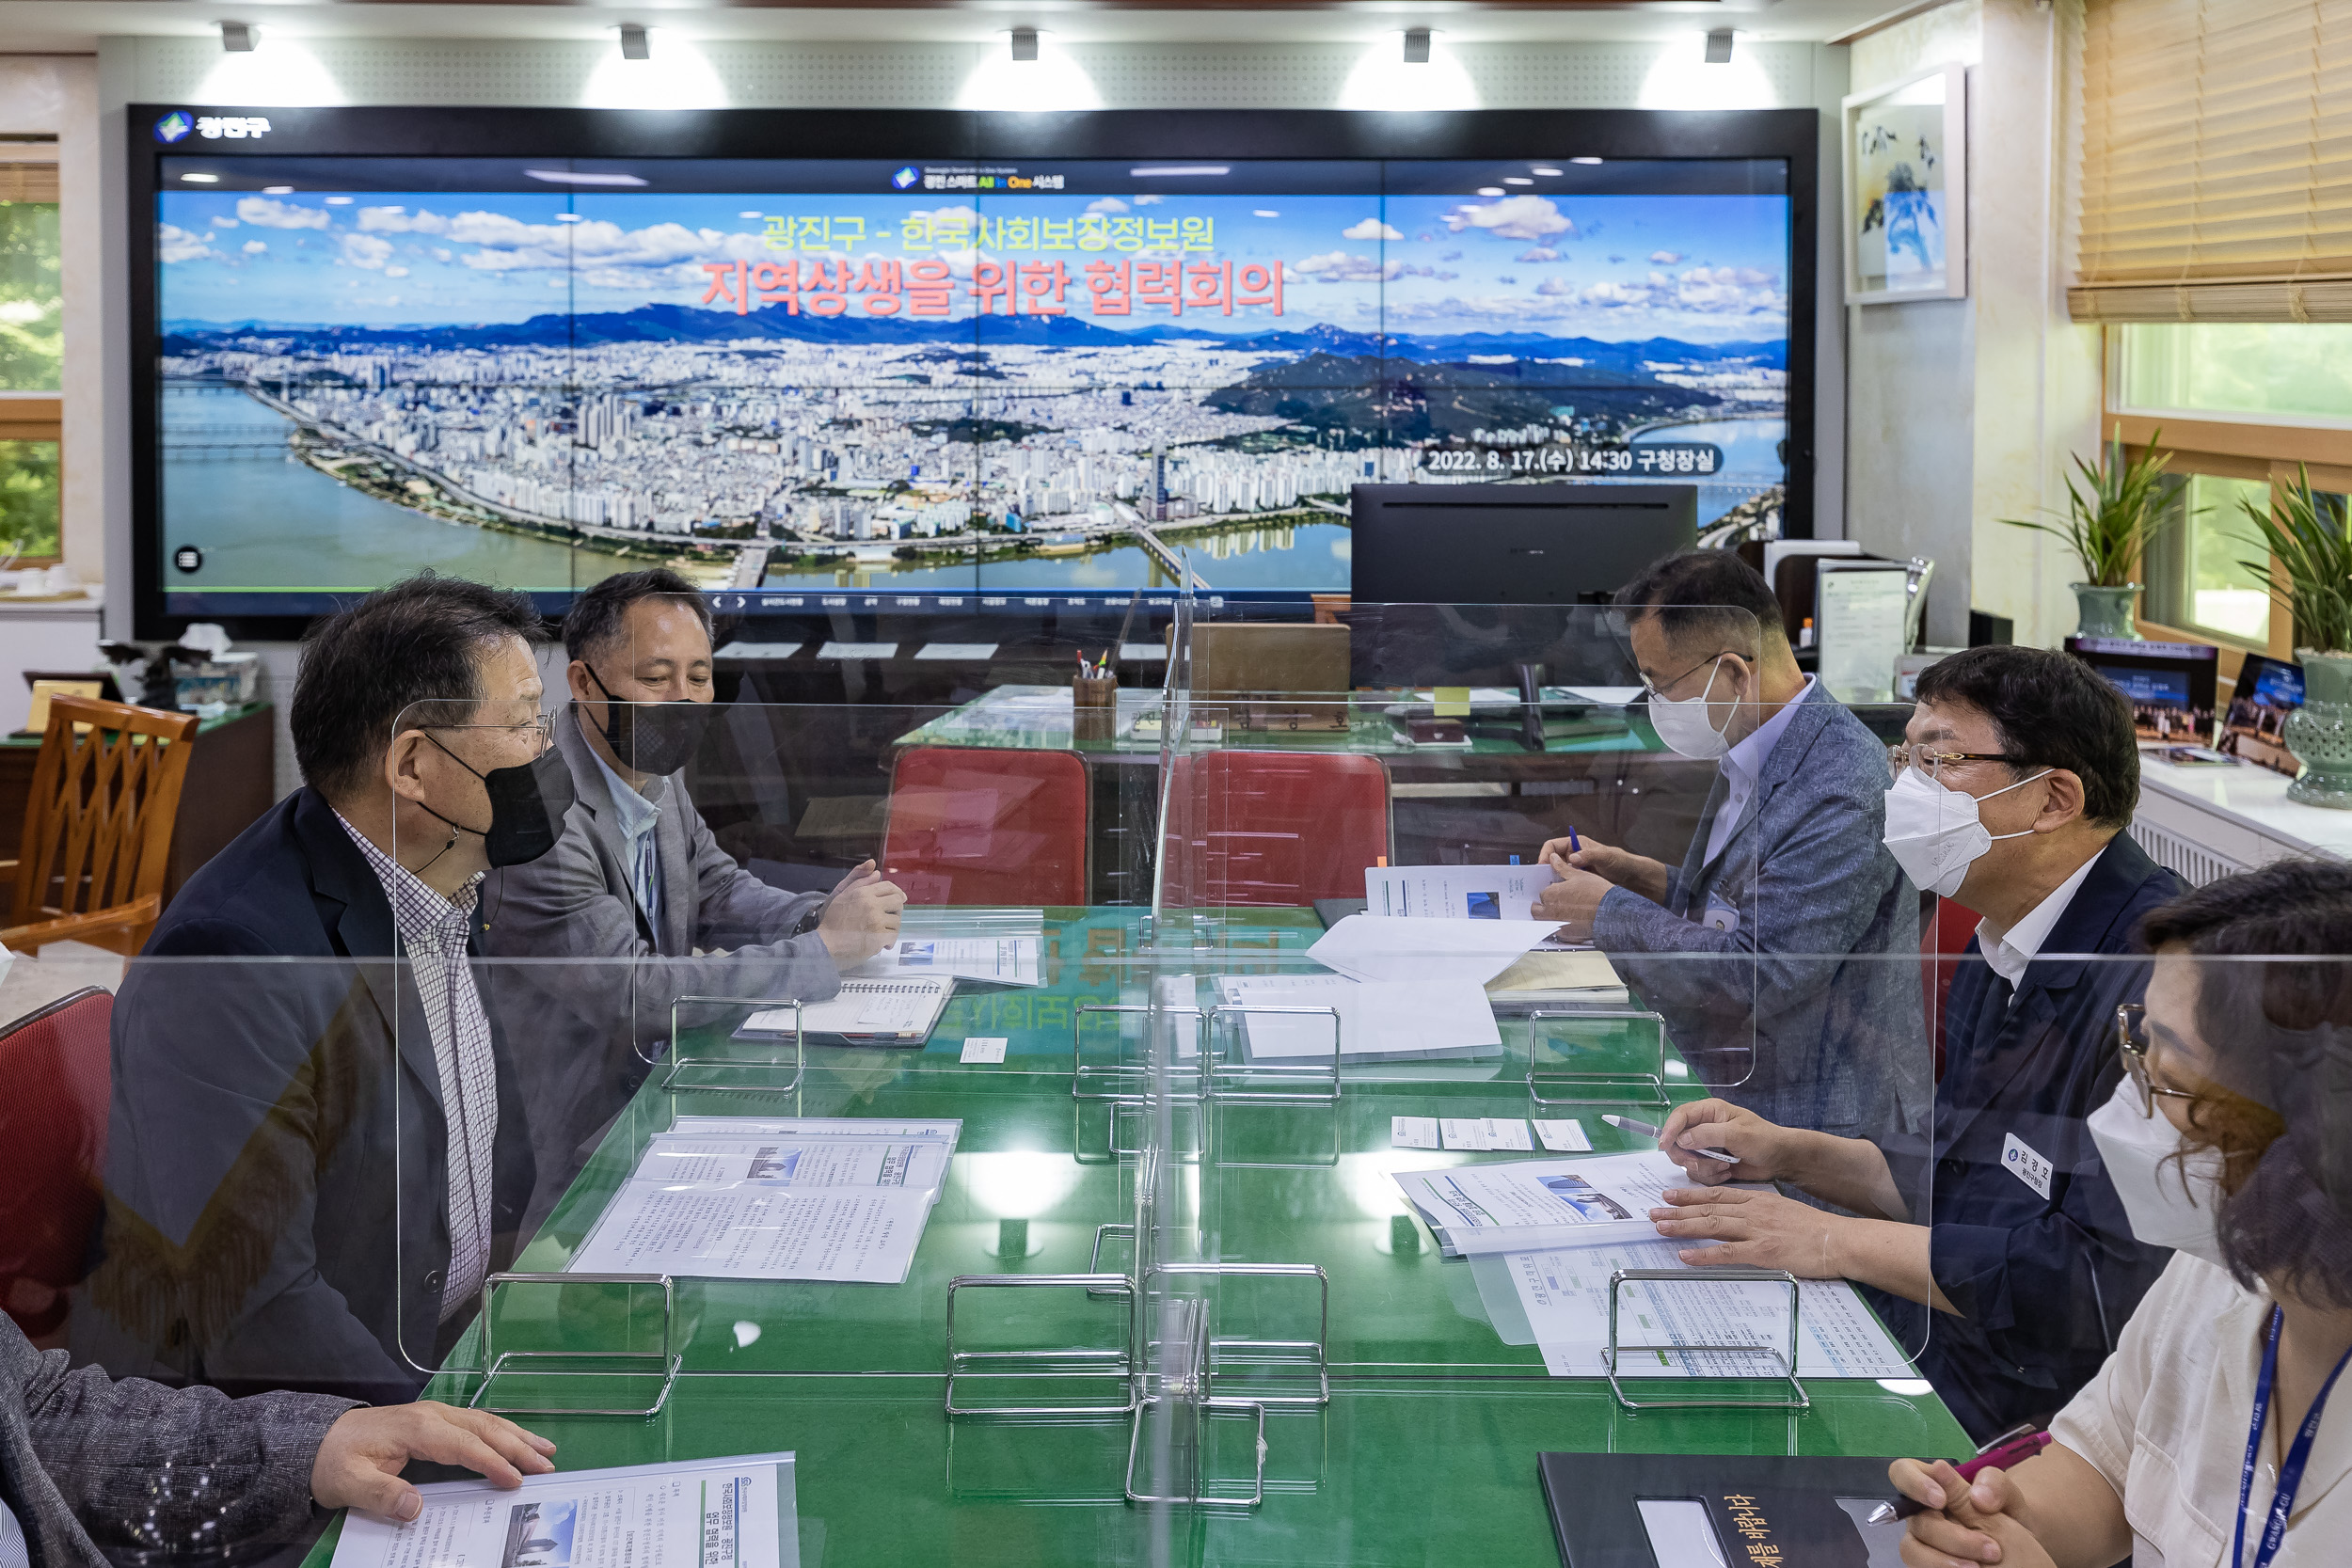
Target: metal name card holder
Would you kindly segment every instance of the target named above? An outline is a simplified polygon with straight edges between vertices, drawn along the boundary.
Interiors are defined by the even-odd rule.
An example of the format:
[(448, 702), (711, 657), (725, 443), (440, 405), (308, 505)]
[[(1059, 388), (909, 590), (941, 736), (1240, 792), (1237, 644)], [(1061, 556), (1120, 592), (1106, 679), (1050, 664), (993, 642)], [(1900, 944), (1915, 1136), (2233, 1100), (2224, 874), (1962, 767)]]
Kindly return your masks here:
[[(508, 1272), (489, 1274), (483, 1283), (480, 1311), (484, 1365), (482, 1383), (466, 1404), (501, 1416), (612, 1416), (649, 1418), (660, 1413), (681, 1372), (683, 1356), (675, 1344), (675, 1286), (667, 1274)], [(580, 1285), (658, 1286), (662, 1293), (660, 1352), (600, 1351), (499, 1351), (496, 1346), (493, 1292), (498, 1285), (560, 1287)], [(658, 1388), (650, 1404), (589, 1406), (564, 1404), (491, 1402), (491, 1388), (501, 1374), (573, 1382), (583, 1380), (660, 1378)]]
[[(1089, 1149), (1080, 1129), (1073, 1129), (1073, 1156), (1081, 1164), (1102, 1164), (1140, 1155), (1142, 1147), (1120, 1142), (1120, 1121), (1143, 1110), (1151, 1101), (1152, 1069), (1145, 1063), (1089, 1061), (1086, 1049), (1086, 1021), (1091, 1016), (1165, 1020), (1189, 1019), (1193, 1034), (1193, 1058), (1200, 1059), (1204, 1016), (1199, 1007), (1173, 1007), (1155, 1003), (1082, 1003), (1072, 1010), (1072, 1095), (1081, 1113), (1088, 1102), (1106, 1106), (1110, 1117), (1102, 1149)], [(1187, 1108), (1197, 1119), (1200, 1109), (1200, 1091), (1170, 1094), (1171, 1103)], [(1194, 1140), (1187, 1146), (1197, 1160), (1199, 1129), (1196, 1120)]]
[[(672, 1094), (701, 1091), (764, 1094), (790, 1094), (800, 1087), (806, 1067), (806, 1043), (802, 1003), (789, 999), (761, 1000), (684, 994), (671, 1004), (667, 1064), (658, 1089)], [(681, 1053), (680, 1007), (691, 1004), (743, 1008), (789, 1009), (793, 1020), (789, 1033), (793, 1049), (790, 1078), (783, 1084), (733, 1076), (747, 1071), (777, 1071), (783, 1065), (777, 1062), (746, 1061), (722, 1056), (688, 1056)], [(715, 1070), (721, 1077), (682, 1083), (681, 1074), (690, 1070)], [(783, 1031), (752, 1031), (739, 1026), (737, 1037), (782, 1038)]]
[[(1222, 1004), (1210, 1008), (1205, 1034), (1207, 1048), (1201, 1055), (1202, 1098), (1211, 1117), (1219, 1124), (1210, 1133), (1217, 1148), (1227, 1146), (1220, 1124), (1228, 1113), (1256, 1109), (1301, 1108), (1328, 1110), (1329, 1148), (1297, 1160), (1237, 1160), (1219, 1152), (1215, 1163), (1232, 1168), (1288, 1169), (1334, 1167), (1338, 1164), (1343, 1139), (1340, 1110), (1342, 1092), (1343, 1022), (1336, 1007), (1235, 1004)], [(1328, 1062), (1288, 1063), (1226, 1059), (1222, 1047), (1238, 1034), (1246, 1040), (1248, 1020), (1253, 1017), (1327, 1018), (1331, 1029)]]
[[(1602, 1355), (1609, 1385), (1619, 1405), (1629, 1410), (1714, 1407), (1808, 1410), (1810, 1399), (1797, 1374), (1800, 1337), (1800, 1286), (1789, 1271), (1750, 1266), (1711, 1267), (1700, 1277), (1686, 1270), (1639, 1269), (1613, 1271), (1610, 1281), (1608, 1338)], [(1620, 1340), (1620, 1305), (1622, 1289), (1627, 1283), (1666, 1283), (1689, 1291), (1756, 1283), (1779, 1283), (1787, 1287), (1788, 1303), (1787, 1351), (1751, 1343), (1679, 1344), (1626, 1344)], [(1769, 1357), (1775, 1365), (1765, 1370), (1736, 1370), (1717, 1374), (1722, 1381), (1787, 1382), (1788, 1390), (1768, 1396), (1632, 1399), (1620, 1380), (1621, 1357), (1629, 1355), (1736, 1358), (1734, 1365), (1750, 1368), (1758, 1358)], [(1694, 1373), (1704, 1377), (1695, 1359), (1690, 1363)]]
[[(1566, 1009), (1539, 1009), (1529, 1013), (1529, 1051), (1526, 1082), (1531, 1100), (1537, 1105), (1656, 1105), (1672, 1109), (1665, 1086), (1666, 1030), (1661, 1014), (1630, 1006)], [(1630, 1069), (1580, 1070), (1539, 1069), (1538, 1056), (1548, 1020), (1580, 1023), (1632, 1022), (1650, 1026), (1653, 1050), (1646, 1063)]]
[[(1266, 1452), (1264, 1423), (1268, 1408), (1318, 1408), (1328, 1404), (1329, 1277), (1319, 1265), (1172, 1262), (1151, 1265), (1140, 1277), (1120, 1274), (960, 1276), (948, 1284), (945, 1410), (949, 1418), (1126, 1418), (1131, 1425), (1125, 1495), (1131, 1502), (1255, 1507), (1263, 1497)], [(981, 1350), (958, 1347), (958, 1312), (965, 1291), (990, 1289), (1082, 1290), (1096, 1299), (1125, 1299), (1124, 1345)], [(1316, 1330), (1312, 1338), (1280, 1339), (1215, 1336), (1213, 1305), (1202, 1295), (1167, 1293), (1170, 1281), (1244, 1278), (1312, 1279), (1318, 1290)], [(1219, 1416), (1253, 1418), (1257, 1426), (1253, 1476), (1246, 1492), (1200, 1479), (1197, 1465), (1202, 1425)], [(1023, 1384), (1093, 1380), (1114, 1386), (1094, 1402), (976, 1402), (970, 1390), (1000, 1379)], [(1136, 1481), (1137, 1459), (1168, 1451), (1146, 1442), (1193, 1455), (1189, 1483), (1175, 1492), (1144, 1491)], [(1298, 1380), (1298, 1393), (1278, 1393), (1253, 1387), (1245, 1397), (1216, 1392), (1220, 1376), (1265, 1376), (1269, 1369)], [(1157, 1333), (1149, 1321), (1157, 1303)]]

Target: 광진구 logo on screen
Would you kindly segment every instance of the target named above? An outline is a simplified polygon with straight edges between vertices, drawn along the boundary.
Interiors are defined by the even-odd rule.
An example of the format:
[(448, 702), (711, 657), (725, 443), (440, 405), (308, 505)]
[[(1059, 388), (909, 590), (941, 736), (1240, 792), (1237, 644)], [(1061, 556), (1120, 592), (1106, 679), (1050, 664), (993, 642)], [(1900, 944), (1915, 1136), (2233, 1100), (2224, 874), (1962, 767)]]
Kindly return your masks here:
[(191, 117), (183, 111), (174, 110), (157, 122), (154, 128), (154, 135), (159, 142), (169, 144), (178, 142), (187, 136), (194, 128)]
[(896, 188), (903, 191), (912, 188), (921, 178), (919, 173), (912, 165), (902, 167), (892, 176), (891, 182)]

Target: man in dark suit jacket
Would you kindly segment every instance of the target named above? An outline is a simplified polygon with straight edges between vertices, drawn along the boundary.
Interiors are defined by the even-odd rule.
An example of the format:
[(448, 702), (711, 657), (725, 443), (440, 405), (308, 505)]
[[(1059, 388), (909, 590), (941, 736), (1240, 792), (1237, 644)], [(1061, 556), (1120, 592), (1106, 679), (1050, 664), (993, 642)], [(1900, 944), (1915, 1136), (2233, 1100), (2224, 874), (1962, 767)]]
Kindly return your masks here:
[(426, 575), (371, 595), (321, 625), (309, 642), (289, 717), (306, 784), (201, 869), (174, 900), (119, 991), (113, 1016), (112, 1090), (103, 1254), (72, 1328), (76, 1353), (115, 1371), (242, 1390), (309, 1389), (381, 1402), (412, 1399), (469, 1319), (485, 1274), (505, 1265), (533, 1184), (529, 1148), (495, 999), (469, 965), (482, 923), (475, 895), (485, 867), (546, 849), (569, 799), (568, 778), (548, 743), (531, 643), (538, 617), (523, 596)]
[[(1902, 777), (1889, 798), (1889, 846), (1914, 878), (1983, 917), (1951, 989), (1931, 1145), (1831, 1138), (1777, 1126), (1717, 1100), (1682, 1107), (1669, 1119), (1661, 1143), (1701, 1183), (1777, 1179), (1852, 1214), (1834, 1214), (1779, 1195), (1683, 1189), (1669, 1194), (1661, 1233), (1730, 1243), (1684, 1255), (1694, 1263), (1756, 1263), (1859, 1281), (1909, 1349), (1963, 1425), (1980, 1440), (2026, 1418), (2044, 1422), (2095, 1373), (2169, 1253), (2137, 1241), (2084, 1122), (2113, 1092), (2121, 1075), (2115, 1011), (2143, 994), (2150, 972), (2134, 941), (2140, 918), (2185, 889), (2123, 832), (2138, 799), (2138, 760), (2130, 708), (2119, 691), (2074, 658), (2045, 650), (1991, 646), (1955, 655), (1920, 674)], [(1737, 1168), (1694, 1152), (1711, 1145), (1740, 1157)], [(1927, 1225), (1909, 1222), (1927, 1188)]]

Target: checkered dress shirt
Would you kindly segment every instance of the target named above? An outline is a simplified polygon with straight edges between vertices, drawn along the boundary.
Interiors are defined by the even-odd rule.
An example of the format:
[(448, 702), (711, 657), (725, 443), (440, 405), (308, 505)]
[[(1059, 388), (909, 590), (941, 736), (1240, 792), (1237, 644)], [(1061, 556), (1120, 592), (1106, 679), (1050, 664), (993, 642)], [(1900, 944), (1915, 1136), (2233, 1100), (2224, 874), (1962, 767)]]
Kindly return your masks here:
[(479, 875), (449, 898), (436, 892), (345, 820), (343, 826), (367, 860), (388, 897), (405, 957), (409, 958), (428, 1022), (444, 1117), (451, 1251), (439, 1311), (443, 1323), (477, 1301), (487, 1269), (492, 1234), (492, 1187), (498, 1118), (496, 1074), (490, 1028), (469, 961), (468, 944), (482, 879)]

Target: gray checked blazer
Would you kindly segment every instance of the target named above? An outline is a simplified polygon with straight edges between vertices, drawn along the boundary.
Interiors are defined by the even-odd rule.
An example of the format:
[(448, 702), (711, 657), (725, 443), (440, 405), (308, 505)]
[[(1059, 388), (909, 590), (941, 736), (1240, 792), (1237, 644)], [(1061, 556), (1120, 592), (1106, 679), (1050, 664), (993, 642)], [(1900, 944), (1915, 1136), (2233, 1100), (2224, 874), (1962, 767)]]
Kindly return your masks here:
[(681, 996), (821, 1001), (838, 992), (839, 974), (814, 925), (829, 895), (786, 894), (751, 876), (720, 847), (693, 804), (681, 773), (669, 776), (655, 831), (663, 897), (658, 930), (636, 902), (626, 845), (605, 775), (571, 707), (555, 720), (555, 738), (572, 775), (576, 797), (556, 847), (535, 861), (490, 873), (483, 890), (486, 952), (494, 960), (531, 959), (532, 964), (501, 964), (499, 978), (544, 1194), (560, 1193), (585, 1162), (582, 1148), (632, 1095), (646, 1071), (645, 1059), (666, 1043), (672, 1001)]
[[(1925, 1126), (1932, 1066), (1923, 1013), (1917, 894), (1883, 846), (1884, 793), (1891, 783), (1885, 745), (1816, 682), (1767, 758), (1754, 798), (1718, 856), (1705, 851), (1729, 784), (1720, 773), (1663, 907), (1623, 888), (1606, 893), (1595, 918), (1595, 940), (1645, 1003), (1661, 1013), (1694, 1074), (1721, 1095), (1783, 1125), (1876, 1139)], [(1736, 930), (1706, 923), (1711, 902), (1737, 915)]]
[[(208, 1386), (174, 1390), (144, 1380), (111, 1381), (96, 1367), (69, 1371), (67, 1352), (37, 1352), (5, 1312), (0, 1314), (0, 1495), (24, 1531), (32, 1568), (108, 1568), (82, 1521), (141, 1520), (156, 1513), (152, 1481), (164, 1465), (213, 1467), (210, 1509), (221, 1510), (209, 1535), (234, 1544), (293, 1539), (309, 1521), (310, 1470), (326, 1431), (352, 1402), (323, 1395), (270, 1393), (234, 1401)], [(193, 1510), (182, 1520), (166, 1509), (154, 1523), (182, 1539), (201, 1523)]]

